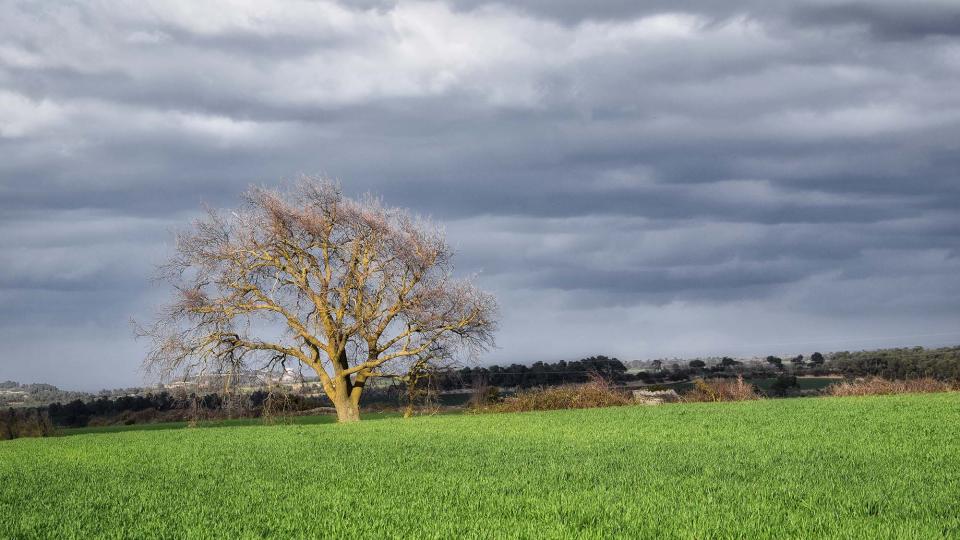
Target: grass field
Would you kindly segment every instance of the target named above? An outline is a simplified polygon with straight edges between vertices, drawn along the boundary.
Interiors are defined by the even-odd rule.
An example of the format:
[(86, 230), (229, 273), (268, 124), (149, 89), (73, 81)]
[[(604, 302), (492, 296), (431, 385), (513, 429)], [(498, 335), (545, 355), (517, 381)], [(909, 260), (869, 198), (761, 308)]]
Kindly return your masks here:
[(860, 398), (812, 398), (712, 404), (692, 404), (495, 415), (455, 415), (343, 425), (284, 425), (126, 432), (0, 442), (0, 535), (12, 537), (319, 537), (455, 537), (878, 538), (960, 538), (960, 393)]

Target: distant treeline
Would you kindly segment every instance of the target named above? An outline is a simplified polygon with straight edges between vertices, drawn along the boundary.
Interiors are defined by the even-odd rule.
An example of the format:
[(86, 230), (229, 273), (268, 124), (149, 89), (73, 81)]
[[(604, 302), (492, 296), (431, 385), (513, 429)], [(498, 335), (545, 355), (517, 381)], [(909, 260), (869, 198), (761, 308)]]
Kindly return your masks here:
[[(572, 362), (562, 361), (554, 363), (537, 362), (529, 366), (521, 364), (470, 368), (464, 368), (457, 371), (438, 375), (442, 382), (438, 385), (442, 389), (467, 388), (482, 384), (499, 387), (520, 389), (586, 382), (597, 376), (613, 383), (641, 382), (647, 384), (657, 384), (686, 381), (699, 377), (718, 377), (742, 375), (749, 377), (772, 377), (774, 371), (782, 368), (782, 364), (771, 363), (758, 366), (746, 366), (743, 362), (726, 357), (710, 364), (698, 359), (682, 364), (675, 362), (665, 365), (660, 361), (647, 362), (643, 367), (630, 372), (626, 364), (618, 359), (599, 355)], [(827, 370), (811, 365), (810, 374), (827, 374)]]
[[(767, 357), (758, 363), (748, 363), (728, 357), (667, 362), (662, 360), (626, 362), (600, 355), (569, 362), (561, 361), (553, 363), (537, 362), (531, 365), (515, 364), (504, 366), (495, 365), (487, 367), (464, 368), (445, 376), (441, 388), (469, 387), (480, 381), (491, 386), (522, 388), (586, 382), (591, 376), (598, 375), (615, 382), (641, 381), (652, 384), (687, 380), (697, 377), (743, 375), (749, 378), (769, 377), (785, 372), (795, 375), (840, 375), (852, 377), (875, 376), (891, 379), (906, 379), (930, 377), (948, 381), (960, 381), (960, 346), (931, 349), (914, 347), (852, 352), (842, 351), (825, 355), (815, 351), (808, 357), (798, 355), (784, 359), (773, 355)], [(628, 366), (635, 371), (628, 373)]]
[(591, 376), (601, 376), (609, 380), (618, 381), (634, 380), (634, 376), (627, 374), (627, 368), (620, 360), (600, 355), (569, 362), (561, 361), (554, 363), (537, 362), (529, 366), (521, 364), (513, 364), (506, 366), (495, 365), (487, 367), (464, 368), (456, 372), (457, 377), (451, 377), (450, 383), (441, 386), (446, 387), (454, 386), (469, 387), (479, 383), (492, 386), (525, 388), (587, 382)]
[(176, 411), (190, 412), (193, 417), (199, 412), (208, 413), (220, 411), (228, 411), (235, 416), (259, 416), (264, 408), (271, 406), (271, 399), (274, 406), (286, 412), (304, 410), (331, 405), (325, 398), (298, 395), (294, 393), (280, 394), (259, 390), (251, 393), (231, 396), (215, 393), (211, 393), (203, 395), (187, 394), (176, 396), (167, 392), (150, 393), (141, 395), (112, 398), (104, 397), (86, 401), (77, 399), (64, 404), (54, 403), (45, 408), (53, 424), (60, 427), (85, 427), (93, 418), (110, 418), (126, 414), (150, 411), (161, 413)]
[(960, 347), (949, 347), (933, 349), (925, 349), (920, 347), (851, 352), (846, 351), (833, 353), (829, 361), (829, 366), (838, 373), (849, 376), (861, 376), (872, 375), (890, 379), (912, 379), (924, 377), (931, 377), (946, 381), (960, 381)]
[[(599, 355), (571, 362), (561, 361), (554, 363), (537, 362), (531, 365), (513, 364), (506, 366), (495, 365), (487, 367), (465, 368), (441, 376), (440, 388), (445, 389), (474, 386), (478, 384), (519, 389), (586, 382), (597, 376), (614, 383), (641, 382), (647, 384), (656, 384), (686, 381), (698, 377), (719, 377), (739, 375), (764, 378), (770, 377), (783, 368), (783, 360), (771, 356), (765, 364), (748, 366), (742, 362), (728, 357), (720, 358), (709, 362), (698, 358), (685, 363), (673, 362), (667, 365), (660, 359), (643, 363), (635, 361), (625, 363), (618, 359)], [(822, 368), (823, 356), (815, 352), (812, 363), (804, 364), (797, 358), (791, 359), (795, 371), (805, 366), (810, 374), (827, 375), (827, 370)], [(628, 370), (629, 363), (633, 371)]]

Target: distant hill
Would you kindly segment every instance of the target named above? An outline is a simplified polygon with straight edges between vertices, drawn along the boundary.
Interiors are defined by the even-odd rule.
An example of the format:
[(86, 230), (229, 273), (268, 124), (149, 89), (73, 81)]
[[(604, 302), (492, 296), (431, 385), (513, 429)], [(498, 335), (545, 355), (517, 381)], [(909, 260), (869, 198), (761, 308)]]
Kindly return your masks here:
[(53, 385), (44, 383), (35, 383), (23, 384), (9, 380), (0, 383), (0, 407), (40, 406), (59, 401), (70, 401), (76, 399), (93, 399), (94, 395), (86, 392), (64, 391)]

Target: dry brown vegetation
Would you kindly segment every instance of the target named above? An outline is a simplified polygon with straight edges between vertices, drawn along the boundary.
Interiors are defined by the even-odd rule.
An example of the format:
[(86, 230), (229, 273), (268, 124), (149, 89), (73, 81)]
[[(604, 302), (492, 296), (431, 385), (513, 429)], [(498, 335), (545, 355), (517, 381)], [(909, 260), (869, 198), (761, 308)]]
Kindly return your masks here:
[(707, 381), (700, 378), (694, 382), (695, 387), (683, 396), (683, 402), (712, 402), (735, 401), (756, 400), (761, 398), (752, 385), (745, 382), (741, 376), (734, 380), (726, 379), (715, 379)]
[(957, 389), (954, 385), (928, 377), (915, 379), (901, 380), (890, 380), (874, 377), (870, 378), (846, 381), (832, 385), (827, 389), (826, 394), (833, 396), (857, 396), (911, 393), (924, 393), (945, 392)]
[(474, 412), (519, 412), (543, 410), (595, 408), (602, 407), (629, 405), (636, 403), (627, 392), (615, 388), (607, 381), (598, 377), (584, 384), (570, 385), (527, 390), (508, 397), (499, 402), (474, 408)]

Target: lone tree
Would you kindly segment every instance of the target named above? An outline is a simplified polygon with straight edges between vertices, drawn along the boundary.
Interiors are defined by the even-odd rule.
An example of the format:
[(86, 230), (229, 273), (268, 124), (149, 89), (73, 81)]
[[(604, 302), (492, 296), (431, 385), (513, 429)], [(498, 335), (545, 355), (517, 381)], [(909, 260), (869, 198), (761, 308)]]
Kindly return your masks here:
[(163, 377), (209, 373), (227, 374), (226, 383), (248, 370), (279, 372), (296, 362), (313, 369), (336, 409), (339, 422), (359, 421), (359, 402), (365, 386), (375, 377), (400, 376), (437, 359), (449, 359), (458, 353), (482, 351), (493, 343), (495, 299), (466, 280), (452, 278), (452, 251), (436, 226), (403, 210), (388, 208), (370, 195), (357, 201), (344, 196), (336, 182), (304, 177), (296, 187), (285, 192), (254, 188), (244, 195), (245, 204), (237, 211), (211, 212), (177, 236), (175, 255), (161, 269), (159, 278), (172, 284), (178, 293), (152, 326), (137, 330), (153, 344), (144, 365)]

